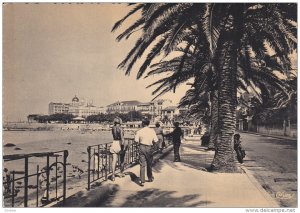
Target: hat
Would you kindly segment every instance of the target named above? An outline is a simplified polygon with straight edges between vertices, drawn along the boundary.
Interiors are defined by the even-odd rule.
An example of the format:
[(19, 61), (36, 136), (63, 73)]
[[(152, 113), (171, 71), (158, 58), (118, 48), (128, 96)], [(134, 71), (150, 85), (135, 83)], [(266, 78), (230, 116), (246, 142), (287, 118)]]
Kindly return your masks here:
[(122, 124), (122, 122), (121, 118), (117, 118), (119, 117), (115, 118), (113, 122), (116, 124)]

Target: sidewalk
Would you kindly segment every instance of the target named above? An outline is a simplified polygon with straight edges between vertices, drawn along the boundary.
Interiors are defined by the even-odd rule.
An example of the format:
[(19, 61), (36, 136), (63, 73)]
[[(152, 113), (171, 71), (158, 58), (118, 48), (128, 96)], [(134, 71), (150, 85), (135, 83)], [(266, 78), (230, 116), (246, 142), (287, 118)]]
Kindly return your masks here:
[[(146, 182), (144, 188), (137, 184), (139, 173), (139, 166), (132, 167), (127, 172), (125, 178), (116, 178), (115, 182), (108, 181), (100, 185), (95, 187), (89, 191), (83, 190), (68, 198), (65, 203), (64, 207), (246, 207), (278, 207), (274, 200), (268, 195), (256, 181), (251, 174), (245, 173), (236, 173), (232, 174), (220, 173), (212, 173), (206, 172), (204, 168), (208, 167), (212, 161), (213, 155), (213, 151), (205, 151), (199, 147), (199, 142), (189, 141), (185, 141), (181, 149), (182, 162), (173, 163), (173, 154), (172, 152), (156, 163), (153, 169), (155, 180), (151, 183)], [(61, 204), (56, 206), (62, 206)]]

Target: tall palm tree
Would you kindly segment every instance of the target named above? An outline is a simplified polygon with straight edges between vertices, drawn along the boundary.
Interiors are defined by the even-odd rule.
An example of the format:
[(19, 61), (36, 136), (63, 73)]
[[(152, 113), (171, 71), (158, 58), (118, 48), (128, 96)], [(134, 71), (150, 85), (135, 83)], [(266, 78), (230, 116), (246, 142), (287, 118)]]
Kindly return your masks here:
[[(209, 48), (209, 59), (206, 64), (216, 75), (215, 108), (215, 120), (217, 139), (215, 156), (212, 165), (212, 169), (226, 172), (235, 171), (235, 167), (232, 146), (232, 136), (235, 129), (236, 99), (238, 80), (238, 57), (241, 51), (249, 60), (254, 57), (267, 63), (270, 55), (270, 49), (274, 52), (274, 56), (279, 63), (282, 70), (288, 71), (290, 67), (290, 62), (288, 55), (296, 46), (297, 42), (296, 33), (296, 4), (262, 4), (256, 3), (210, 4), (196, 4), (190, 3), (174, 4), (163, 3), (159, 4), (135, 4), (133, 9), (121, 20), (114, 25), (113, 30), (117, 29), (127, 18), (136, 13), (140, 13), (141, 17), (116, 38), (120, 40), (127, 38), (137, 31), (142, 31), (141, 35), (132, 49), (118, 67), (124, 69), (126, 74), (130, 73), (136, 61), (146, 54), (137, 73), (137, 78), (142, 77), (155, 58), (166, 56), (180, 46), (184, 48), (186, 55), (191, 48), (200, 48), (205, 55)], [(194, 34), (196, 28), (200, 28), (209, 44), (204, 45), (200, 41), (199, 46), (193, 44), (185, 43), (185, 38), (190, 34)], [(245, 72), (246, 81), (250, 74)], [(188, 78), (182, 75), (180, 81)], [(175, 79), (173, 87), (177, 84)]]

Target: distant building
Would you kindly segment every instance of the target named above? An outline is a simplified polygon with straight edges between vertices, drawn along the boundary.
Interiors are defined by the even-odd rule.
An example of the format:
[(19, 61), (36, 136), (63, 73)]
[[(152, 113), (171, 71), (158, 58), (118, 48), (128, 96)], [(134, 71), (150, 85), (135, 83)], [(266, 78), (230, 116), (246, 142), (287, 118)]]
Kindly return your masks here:
[(157, 100), (145, 103), (140, 103), (137, 107), (137, 111), (139, 111), (143, 114), (149, 114), (156, 118), (161, 118), (162, 114), (162, 110), (166, 108), (167, 107), (171, 106), (172, 102), (171, 100), (165, 99), (160, 99), (158, 100)]
[(103, 114), (106, 113), (106, 108), (104, 107), (99, 107), (95, 106), (91, 103), (88, 103), (83, 100), (80, 100), (75, 94), (75, 97), (73, 98), (71, 103), (55, 103), (51, 102), (49, 105), (49, 115), (53, 114), (62, 113), (67, 114), (71, 114), (77, 117), (81, 117), (85, 118), (91, 115)]
[(69, 110), (70, 104), (60, 103), (56, 103), (52, 102), (50, 103), (49, 104), (49, 108), (48, 113), (49, 111), (49, 115), (61, 113), (68, 114), (69, 112)]
[(91, 105), (84, 105), (82, 106), (70, 106), (70, 110), (69, 113), (75, 115), (73, 116), (81, 117), (85, 118), (91, 115), (104, 114), (106, 113), (106, 111), (104, 107), (98, 107)]
[(114, 103), (107, 106), (107, 113), (120, 113), (124, 114), (127, 113), (131, 111), (138, 111), (137, 109), (139, 104), (141, 104), (141, 102), (137, 101), (133, 100), (135, 101), (119, 101)]
[(151, 114), (155, 117), (159, 118), (160, 119), (162, 118), (162, 114), (163, 110), (167, 108), (168, 107), (172, 106), (172, 101), (168, 99), (160, 99), (158, 100), (152, 101), (151, 104), (152, 108), (151, 106)]
[(171, 121), (173, 121), (174, 120), (174, 116), (177, 115), (179, 115), (179, 109), (175, 106), (171, 106), (167, 107), (161, 110), (162, 112), (162, 119), (166, 118)]
[(140, 111), (143, 115), (147, 114), (151, 114), (151, 107), (152, 107), (150, 102), (145, 102), (147, 103), (142, 103), (138, 104), (136, 109), (138, 110), (136, 111)]

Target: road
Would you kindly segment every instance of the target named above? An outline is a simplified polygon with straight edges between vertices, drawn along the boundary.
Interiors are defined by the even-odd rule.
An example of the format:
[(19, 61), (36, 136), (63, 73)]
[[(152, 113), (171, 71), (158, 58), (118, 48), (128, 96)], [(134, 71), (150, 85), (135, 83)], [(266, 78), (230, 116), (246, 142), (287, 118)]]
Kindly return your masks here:
[(246, 151), (246, 156), (244, 160), (244, 165), (248, 170), (252, 171), (255, 177), (266, 191), (277, 201), (280, 206), (285, 207), (297, 207), (297, 141), (293, 140), (281, 139), (270, 137), (268, 137), (252, 134), (241, 133), (242, 146)]

